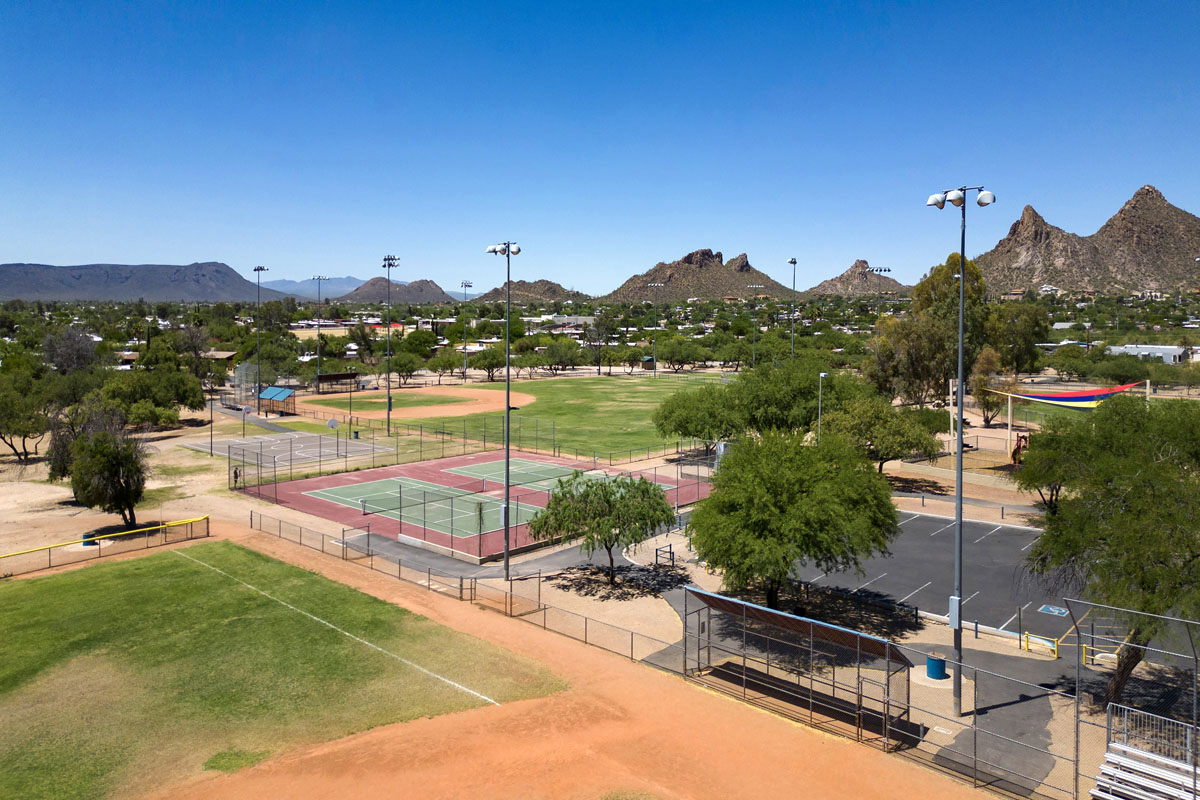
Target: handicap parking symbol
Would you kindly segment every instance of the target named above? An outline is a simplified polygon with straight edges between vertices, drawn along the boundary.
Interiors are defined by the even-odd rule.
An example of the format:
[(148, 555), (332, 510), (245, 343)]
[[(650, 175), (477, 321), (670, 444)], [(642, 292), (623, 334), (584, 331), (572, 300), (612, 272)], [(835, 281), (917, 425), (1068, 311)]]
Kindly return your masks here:
[(1044, 613), (1060, 617), (1069, 615), (1068, 609), (1047, 604), (1044, 604), (1038, 609), (1040, 613)]

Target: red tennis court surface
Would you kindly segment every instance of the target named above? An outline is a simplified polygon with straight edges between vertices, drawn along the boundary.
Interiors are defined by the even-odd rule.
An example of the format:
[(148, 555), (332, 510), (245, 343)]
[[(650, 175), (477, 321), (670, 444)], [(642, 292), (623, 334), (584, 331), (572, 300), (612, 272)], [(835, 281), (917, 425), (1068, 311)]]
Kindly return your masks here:
[[(502, 473), (503, 451), (491, 451), (482, 453), (281, 482), (269, 487), (252, 487), (249, 491), (256, 495), (356, 530), (344, 532), (347, 537), (367, 532), (421, 545), (439, 551), (447, 551), (483, 561), (502, 554), (504, 542), (503, 529), (457, 535), (408, 521), (411, 515), (405, 513), (403, 521), (384, 514), (365, 514), (358, 508), (312, 496), (308, 493), (375, 482), (392, 478), (406, 478), (453, 488), (464, 484), (464, 474), (460, 470), (486, 466), (485, 471)], [(596, 468), (595, 463), (521, 452), (513, 454), (513, 461), (538, 462), (552, 468), (577, 469), (596, 474), (641, 476), (663, 487), (668, 502), (677, 509), (691, 504), (709, 495), (709, 465), (681, 462), (639, 471), (623, 471), (611, 468)], [(515, 475), (510, 490), (513, 519), (518, 518), (517, 506), (544, 508), (548, 501), (547, 481), (542, 480), (528, 486), (519, 484), (523, 477)], [(541, 545), (528, 536), (525, 515), (521, 514), (521, 523), (510, 526), (510, 552)], [(461, 497), (465, 501), (478, 498), (503, 501), (503, 481), (488, 478), (484, 492)]]

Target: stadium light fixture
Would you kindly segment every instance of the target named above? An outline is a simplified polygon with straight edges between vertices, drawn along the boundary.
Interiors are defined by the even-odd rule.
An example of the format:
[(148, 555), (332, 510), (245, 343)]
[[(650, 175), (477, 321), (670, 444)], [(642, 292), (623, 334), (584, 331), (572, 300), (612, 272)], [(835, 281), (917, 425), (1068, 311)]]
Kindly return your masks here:
[(509, 241), (486, 248), (486, 253), (506, 256), (506, 276), (505, 355), (506, 359), (505, 370), (504, 453), (504, 502), (502, 511), (503, 523), (503, 548), (504, 580), (510, 580), (510, 462), (511, 368), (510, 348), (511, 344), (511, 256), (521, 253), (519, 246), (514, 242)]
[(790, 316), (791, 326), (791, 356), (794, 360), (795, 321), (796, 289), (796, 274), (797, 258), (789, 258), (787, 263), (792, 266), (792, 296)]
[(310, 279), (317, 283), (317, 337), (316, 335), (318, 369), (316, 390), (319, 394), (320, 388), (321, 362), (321, 309), (321, 283), (329, 280), (328, 276), (315, 275)]
[[(757, 318), (757, 309), (756, 305), (752, 305), (752, 367), (756, 365), (756, 346)], [(745, 287), (748, 289), (762, 289), (765, 287), (760, 284), (752, 284)]]
[(398, 265), (398, 258), (393, 255), (386, 255), (383, 260), (383, 268), (386, 272), (387, 288), (386, 316), (387, 334), (387, 358), (386, 377), (387, 399), (386, 427), (387, 435), (391, 436), (390, 421), (392, 407), (391, 392), (391, 322), (390, 313), (391, 309), (390, 296), (391, 278), (390, 271)]
[(662, 282), (652, 282), (647, 284), (647, 287), (654, 289), (655, 300), (654, 305), (655, 322), (653, 344), (653, 370), (652, 377), (657, 377), (657, 342), (658, 320), (658, 315), (657, 306), (660, 298), (659, 293), (659, 289), (663, 288), (665, 284)]
[(823, 379), (829, 376), (827, 372), (819, 372), (818, 415), (818, 419), (817, 442), (820, 443), (821, 433), (822, 404), (823, 384)]
[(996, 201), (995, 195), (981, 186), (968, 187), (964, 186), (931, 195), (925, 204), (942, 209), (947, 201), (961, 210), (960, 249), (960, 271), (957, 277), (959, 285), (957, 380), (955, 387), (957, 416), (957, 443), (956, 448), (954, 589), (949, 601), (949, 620), (953, 633), (954, 662), (953, 707), (955, 716), (962, 716), (962, 662), (963, 656), (961, 607), (962, 603), (963, 541), (963, 495), (964, 405), (963, 381), (964, 369), (964, 326), (966, 258), (965, 253), (966, 207), (966, 194), (971, 191), (977, 192), (977, 204), (984, 207)]
[[(466, 321), (464, 319), (463, 336), (463, 353), (464, 357), (463, 376), (463, 384), (465, 385), (467, 381), (467, 372), (468, 368), (467, 359), (467, 344)], [(467, 290), (473, 287), (473, 282), (465, 280), (460, 282), (460, 286), (463, 292), (464, 314), (465, 316), (465, 305), (467, 301)]]
[(257, 360), (256, 391), (256, 403), (257, 413), (261, 414), (262, 377), (261, 370), (261, 272), (269, 271), (267, 267), (260, 265), (253, 268), (256, 275), (257, 293), (255, 325), (256, 329), (256, 356)]

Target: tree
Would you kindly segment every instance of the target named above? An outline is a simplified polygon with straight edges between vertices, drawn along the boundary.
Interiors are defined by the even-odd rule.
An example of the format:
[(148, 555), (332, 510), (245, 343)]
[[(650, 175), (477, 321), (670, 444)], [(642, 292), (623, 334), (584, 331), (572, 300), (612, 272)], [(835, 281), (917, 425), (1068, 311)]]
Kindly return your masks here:
[(983, 418), (984, 427), (988, 427), (1006, 406), (1007, 397), (991, 390), (991, 376), (1000, 370), (1000, 356), (990, 347), (984, 347), (977, 358), (969, 383), (970, 391)]
[(78, 403), (58, 410), (49, 421), (50, 443), (47, 449), (48, 477), (52, 480), (59, 480), (70, 477), (75, 455), (74, 443), (81, 435), (93, 435), (103, 430), (118, 433), (124, 429), (126, 419), (119, 406), (104, 397), (101, 392), (95, 391)]
[(673, 371), (678, 373), (686, 367), (702, 360), (703, 356), (702, 349), (694, 339), (678, 336), (674, 336), (659, 341), (657, 355), (659, 360), (665, 364)]
[(557, 373), (573, 367), (577, 364), (580, 356), (578, 343), (570, 339), (555, 339), (548, 345), (543, 355), (543, 365), (553, 373)]
[(423, 359), (428, 358), (430, 354), (437, 345), (437, 337), (433, 332), (425, 330), (413, 330), (402, 339), (399, 345), (399, 350), (410, 352)]
[(558, 481), (546, 507), (538, 512), (528, 523), (528, 533), (533, 539), (563, 542), (579, 540), (582, 550), (589, 555), (601, 549), (608, 554), (609, 566), (608, 575), (610, 584), (615, 583), (614, 547), (626, 548), (637, 544), (653, 536), (657, 530), (672, 523), (676, 517), (660, 486), (641, 477), (621, 476), (604, 479), (587, 478), (577, 470), (571, 477)]
[(1086, 373), (1089, 365), (1083, 348), (1075, 344), (1058, 346), (1048, 360), (1048, 365), (1056, 371), (1061, 378), (1068, 381), (1072, 378), (1078, 378)]
[(806, 445), (802, 436), (769, 432), (758, 439), (746, 438), (734, 443), (714, 475), (712, 494), (697, 505), (688, 527), (698, 557), (724, 572), (725, 584), (734, 591), (761, 585), (769, 608), (779, 608), (779, 594), (795, 566), (813, 564), (827, 572), (849, 569), (860, 571), (863, 560), (886, 550), (888, 544), (900, 531), (888, 483), (853, 445), (838, 436), (824, 436), (818, 444)]
[(742, 373), (728, 388), (747, 429), (754, 432), (777, 431), (804, 432), (815, 428), (819, 402), (825, 412), (834, 410), (852, 398), (871, 393), (870, 385), (860, 379), (835, 373), (824, 379), (822, 388), (819, 377), (820, 372), (829, 368), (826, 362), (801, 358), (799, 354), (796, 359), (782, 362), (778, 367), (766, 361), (756, 369)]
[[(1043, 450), (1056, 458), (1053, 472), (1061, 483), (1057, 513), (1047, 514), (1044, 531), (1031, 549), (1027, 566), (1036, 574), (1081, 587), (1085, 598), (1135, 612), (1196, 618), (1200, 611), (1200, 545), (1194, 521), (1200, 517), (1200, 407), (1187, 400), (1148, 402), (1135, 396), (1117, 396), (1105, 401), (1087, 417), (1053, 427), (1031, 439), (1028, 459)], [(1128, 618), (1129, 632), (1104, 695), (1103, 704), (1120, 701), (1127, 679), (1144, 656), (1144, 647), (1156, 636), (1170, 633), (1157, 618), (1134, 614)]]
[(97, 360), (96, 344), (82, 329), (75, 327), (68, 327), (55, 334), (47, 334), (43, 342), (43, 354), (47, 362), (60, 374), (65, 374), (86, 368)]
[(518, 379), (523, 368), (526, 372), (528, 377), (532, 378), (534, 371), (543, 365), (544, 361), (542, 355), (534, 351), (529, 351), (513, 357), (512, 362), (512, 368), (515, 374)]
[(1045, 310), (1035, 304), (1019, 303), (1000, 303), (991, 306), (986, 326), (987, 340), (999, 354), (1000, 365), (1016, 374), (1036, 371), (1041, 352), (1037, 345), (1046, 339), (1049, 333), (1049, 327)]
[(375, 343), (373, 332), (361, 321), (349, 330), (349, 340), (358, 346), (358, 357), (363, 360), (372, 354)]
[(401, 385), (406, 384), (414, 375), (419, 370), (424, 366), (424, 361), (416, 355), (406, 351), (393, 354), (391, 362), (392, 370), (400, 377)]
[(426, 368), (432, 371), (438, 375), (438, 385), (441, 385), (442, 377), (445, 375), (453, 372), (461, 366), (461, 361), (455, 353), (449, 350), (444, 350), (432, 358), (425, 364)]
[(495, 375), (505, 367), (505, 353), (502, 347), (491, 346), (470, 356), (469, 363), (472, 368), (485, 371), (488, 381), (495, 381)]
[(745, 430), (745, 423), (734, 402), (727, 386), (703, 385), (694, 389), (679, 391), (665, 399), (654, 411), (652, 417), (657, 432), (664, 438), (679, 437), (701, 439), (705, 444), (706, 451), (711, 450), (717, 441), (729, 438)]
[(864, 396), (851, 400), (825, 417), (825, 429), (835, 435), (840, 435), (857, 446), (869, 459), (877, 463), (880, 474), (886, 461), (915, 456), (933, 459), (941, 452), (941, 445), (937, 438), (927, 431), (915, 417), (903, 413), (884, 398), (876, 396)]
[(36, 452), (38, 444), (47, 431), (48, 419), (32, 375), (24, 371), (6, 372), (0, 382), (0, 441), (9, 447), (20, 463), (27, 463)]
[(624, 363), (628, 374), (632, 374), (638, 367), (642, 365), (645, 355), (641, 348), (630, 346), (624, 352)]
[(74, 457), (71, 472), (72, 488), (78, 501), (91, 508), (97, 508), (108, 513), (119, 513), (126, 527), (136, 526), (135, 506), (143, 497), (147, 471), (145, 446), (141, 441), (125, 433), (103, 430), (96, 433), (79, 436), (74, 443)]

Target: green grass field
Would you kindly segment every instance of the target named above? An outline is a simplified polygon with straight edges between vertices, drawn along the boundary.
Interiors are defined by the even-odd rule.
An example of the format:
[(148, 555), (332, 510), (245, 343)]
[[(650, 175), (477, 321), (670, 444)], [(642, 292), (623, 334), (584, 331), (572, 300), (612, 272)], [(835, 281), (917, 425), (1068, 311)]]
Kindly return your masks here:
[[(541, 426), (553, 421), (555, 425), (555, 441), (560, 446), (582, 450), (612, 451), (664, 444), (654, 429), (650, 416), (662, 400), (682, 389), (692, 388), (693, 384), (667, 380), (658, 381), (647, 378), (622, 378), (615, 376), (611, 377), (551, 379), (521, 382), (513, 385), (513, 390), (535, 396), (538, 400), (514, 413), (531, 425), (532, 418), (537, 418)], [(492, 414), (422, 420), (422, 422), (443, 422), (452, 427), (482, 416), (497, 417)], [(503, 383), (483, 387), (503, 391)], [(514, 420), (514, 439), (517, 424)]]
[[(387, 411), (386, 394), (373, 392), (360, 399), (356, 397), (353, 401), (343, 398), (334, 398), (318, 399), (306, 398), (305, 402), (348, 412), (352, 408), (357, 411)], [(468, 398), (423, 393), (419, 394), (413, 393), (405, 394), (402, 389), (392, 393), (392, 409), (419, 407), (467, 402)]]
[[(380, 725), (488, 705), (486, 700), (417, 669), (411, 663), (500, 703), (559, 691), (565, 685), (542, 666), (352, 589), (233, 544), (216, 542), (36, 579), (0, 583), (0, 798), (92, 798), (139, 795), (171, 785), (207, 769), (233, 771), (299, 745), (329, 740)], [(345, 634), (350, 633), (388, 652), (381, 652)]]

